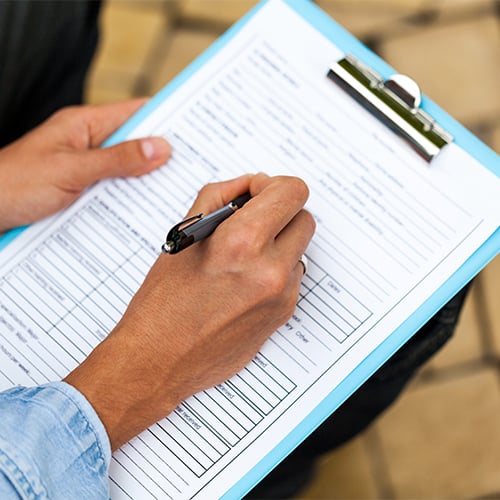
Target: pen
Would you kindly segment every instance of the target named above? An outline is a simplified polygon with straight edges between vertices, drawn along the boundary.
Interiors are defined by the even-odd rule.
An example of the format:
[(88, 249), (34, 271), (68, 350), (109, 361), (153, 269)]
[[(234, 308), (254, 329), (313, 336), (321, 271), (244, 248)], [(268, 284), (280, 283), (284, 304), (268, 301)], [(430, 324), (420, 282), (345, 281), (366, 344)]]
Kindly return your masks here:
[(174, 226), (168, 233), (166, 237), (166, 241), (162, 246), (162, 252), (171, 254), (175, 254), (200, 240), (209, 236), (217, 227), (221, 223), (247, 202), (251, 197), (248, 192), (231, 201), (227, 205), (204, 217), (202, 213), (184, 220)]

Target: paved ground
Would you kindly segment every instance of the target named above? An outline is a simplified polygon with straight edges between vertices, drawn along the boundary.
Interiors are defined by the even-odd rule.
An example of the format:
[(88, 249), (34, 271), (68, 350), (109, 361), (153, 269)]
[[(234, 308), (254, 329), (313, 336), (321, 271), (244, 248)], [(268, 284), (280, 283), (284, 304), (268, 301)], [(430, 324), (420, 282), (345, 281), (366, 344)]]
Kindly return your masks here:
[[(315, 480), (300, 498), (500, 498), (500, 306), (500, 258), (496, 258), (475, 281), (455, 338), (425, 367), (399, 401), (369, 430), (348, 445), (324, 457)], [(462, 122), (495, 150), (500, 152), (500, 2), (491, 0), (317, 0), (319, 4), (337, 20), (390, 62), (393, 67), (417, 80), (425, 93)], [(156, 92), (255, 2), (247, 0), (147, 0), (125, 1), (113, 0), (105, 7), (102, 20), (103, 35), (100, 53), (90, 79), (87, 93), (89, 102), (102, 102)]]

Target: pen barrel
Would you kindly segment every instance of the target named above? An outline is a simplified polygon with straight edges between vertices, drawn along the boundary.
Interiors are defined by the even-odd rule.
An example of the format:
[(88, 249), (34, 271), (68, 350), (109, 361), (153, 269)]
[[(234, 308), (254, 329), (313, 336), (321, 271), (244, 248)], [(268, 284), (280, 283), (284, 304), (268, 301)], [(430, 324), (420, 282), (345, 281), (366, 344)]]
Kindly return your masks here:
[(204, 217), (200, 214), (189, 218), (173, 227), (167, 235), (166, 241), (162, 248), (163, 253), (174, 254), (209, 236), (214, 232), (218, 225), (240, 208), (251, 198), (250, 193), (245, 193), (232, 201), (227, 205)]
[(190, 244), (205, 238), (212, 234), (219, 224), (223, 222), (227, 218), (234, 213), (234, 209), (229, 206), (225, 206), (208, 215), (202, 219), (182, 230), (186, 238), (190, 240)]
[(252, 198), (249, 192), (248, 192), (239, 196), (233, 200), (231, 201), (230, 205), (239, 209), (240, 208), (248, 201)]

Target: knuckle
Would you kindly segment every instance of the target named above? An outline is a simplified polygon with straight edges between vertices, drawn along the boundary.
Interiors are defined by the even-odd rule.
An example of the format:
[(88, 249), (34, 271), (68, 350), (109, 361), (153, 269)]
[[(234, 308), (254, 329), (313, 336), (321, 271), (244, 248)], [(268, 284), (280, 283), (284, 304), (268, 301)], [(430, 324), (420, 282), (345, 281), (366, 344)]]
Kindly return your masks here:
[(53, 116), (58, 118), (65, 119), (73, 118), (82, 108), (78, 108), (77, 106), (67, 106), (55, 112)]
[(60, 126), (64, 123), (66, 127), (67, 125), (72, 126), (78, 119), (78, 106), (69, 106), (62, 108), (53, 113), (49, 120), (49, 121)]
[(308, 199), (309, 195), (309, 189), (306, 183), (302, 179), (293, 176), (289, 176), (284, 178), (286, 184), (286, 188), (290, 195), (304, 202)]
[(88, 112), (88, 106), (67, 106), (55, 112), (48, 120), (54, 128), (58, 127), (60, 131), (64, 131), (65, 135), (73, 146), (77, 148), (87, 148), (89, 139)]
[(281, 319), (282, 323), (286, 322), (292, 315), (296, 309), (298, 297), (295, 294), (289, 293), (286, 298), (283, 305), (283, 309)]
[(261, 245), (262, 235), (262, 225), (256, 220), (249, 220), (240, 228), (241, 236), (245, 241), (245, 245), (248, 245), (250, 247), (256, 246), (260, 249)]
[(311, 235), (315, 233), (316, 227), (316, 221), (313, 216), (310, 212), (306, 210), (302, 210), (304, 219), (308, 230)]
[(264, 292), (264, 295), (269, 299), (281, 298), (287, 290), (288, 280), (288, 275), (280, 266), (275, 265), (271, 266), (267, 266), (264, 270), (259, 270), (259, 276), (260, 284)]
[(225, 235), (225, 244), (235, 258), (237, 256), (248, 258), (252, 256), (259, 256), (262, 250), (262, 239), (263, 239), (261, 227), (256, 221), (249, 221), (248, 223), (237, 227), (232, 231)]
[(201, 188), (198, 193), (198, 199), (207, 198), (211, 198), (217, 193), (218, 187), (218, 183), (208, 183)]

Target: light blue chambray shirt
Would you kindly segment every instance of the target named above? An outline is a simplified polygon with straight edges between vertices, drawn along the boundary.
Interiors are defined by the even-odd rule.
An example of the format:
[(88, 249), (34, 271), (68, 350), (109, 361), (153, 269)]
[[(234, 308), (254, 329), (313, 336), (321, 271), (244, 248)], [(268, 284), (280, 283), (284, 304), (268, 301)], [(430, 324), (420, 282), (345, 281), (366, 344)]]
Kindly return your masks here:
[(32, 388), (18, 387), (0, 393), (0, 500), (13, 499), (109, 499), (108, 469), (111, 457), (109, 440), (103, 425), (92, 407), (82, 394), (70, 385), (63, 382), (55, 382)]

